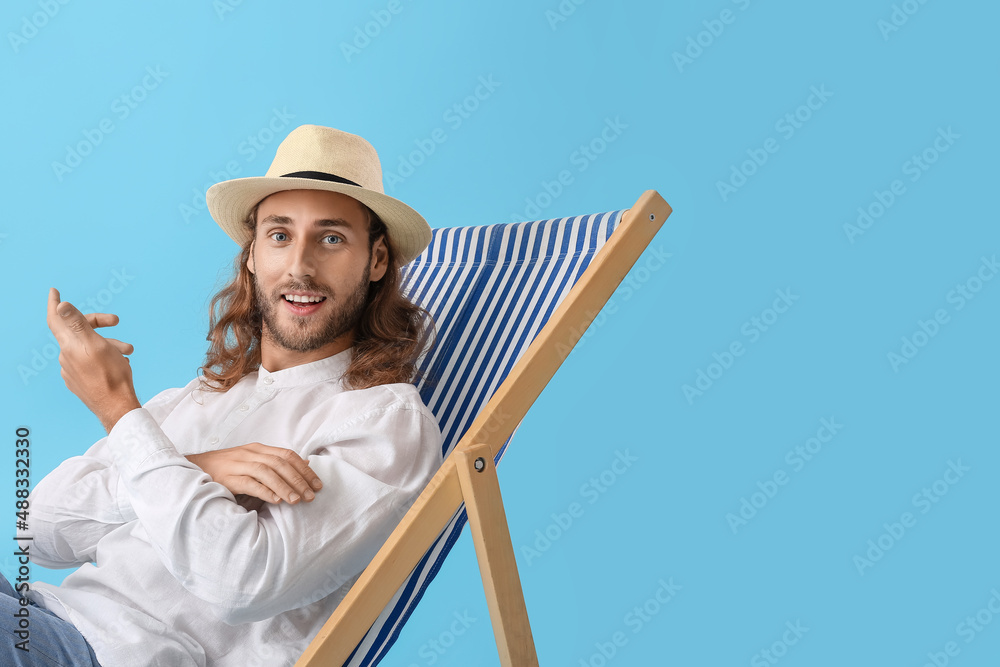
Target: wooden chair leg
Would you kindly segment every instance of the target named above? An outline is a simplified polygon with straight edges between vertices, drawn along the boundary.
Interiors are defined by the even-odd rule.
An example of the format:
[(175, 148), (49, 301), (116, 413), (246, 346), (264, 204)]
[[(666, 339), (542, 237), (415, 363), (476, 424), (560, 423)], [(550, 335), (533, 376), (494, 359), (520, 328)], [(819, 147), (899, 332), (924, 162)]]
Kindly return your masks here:
[(458, 473), (480, 569), (501, 663), (504, 667), (537, 667), (538, 663), (525, 605), (492, 453), (489, 445), (479, 444), (455, 452)]

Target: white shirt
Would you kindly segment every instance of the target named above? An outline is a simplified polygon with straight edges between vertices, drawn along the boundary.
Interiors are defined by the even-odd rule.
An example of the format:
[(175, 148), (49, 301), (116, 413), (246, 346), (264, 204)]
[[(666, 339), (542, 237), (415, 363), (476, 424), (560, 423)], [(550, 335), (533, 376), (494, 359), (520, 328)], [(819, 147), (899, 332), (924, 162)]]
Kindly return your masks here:
[[(292, 665), (344, 596), (442, 462), (440, 429), (412, 384), (393, 384), (346, 392), (340, 381), (352, 354), (350, 349), (325, 359), (275, 372), (254, 371), (225, 393), (202, 391), (197, 378), (183, 388), (167, 390), (121, 418), (109, 434), (81, 456), (69, 459), (41, 481), (30, 496), (29, 529), (31, 560), (46, 567), (80, 567), (58, 587), (36, 581), (30, 598), (76, 626), (92, 646), (103, 667)], [(236, 503), (233, 495), (184, 456), (251, 442), (292, 449), (305, 459), (324, 483), (312, 502), (267, 504), (259, 511), (247, 511)]]

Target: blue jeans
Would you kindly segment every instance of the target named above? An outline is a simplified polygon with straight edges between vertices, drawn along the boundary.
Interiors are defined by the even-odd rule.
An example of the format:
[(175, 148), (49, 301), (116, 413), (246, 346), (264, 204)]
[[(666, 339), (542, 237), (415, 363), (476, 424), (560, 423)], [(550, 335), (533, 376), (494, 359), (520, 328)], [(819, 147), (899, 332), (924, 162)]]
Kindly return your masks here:
[[(75, 626), (32, 602), (22, 606), (20, 597), (5, 577), (0, 573), (0, 647), (0, 663), (6, 667), (100, 667), (94, 652)], [(27, 648), (27, 651), (16, 648), (18, 644)]]

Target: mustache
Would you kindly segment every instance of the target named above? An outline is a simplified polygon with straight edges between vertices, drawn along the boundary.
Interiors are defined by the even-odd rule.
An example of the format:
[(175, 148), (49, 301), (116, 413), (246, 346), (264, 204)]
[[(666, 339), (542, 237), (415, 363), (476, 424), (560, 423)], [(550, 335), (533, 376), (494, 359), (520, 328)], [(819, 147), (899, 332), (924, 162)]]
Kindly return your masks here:
[(332, 290), (314, 282), (296, 282), (277, 287), (272, 291), (272, 295), (276, 298), (281, 298), (281, 295), (293, 291), (303, 291), (315, 293), (331, 298), (333, 295)]

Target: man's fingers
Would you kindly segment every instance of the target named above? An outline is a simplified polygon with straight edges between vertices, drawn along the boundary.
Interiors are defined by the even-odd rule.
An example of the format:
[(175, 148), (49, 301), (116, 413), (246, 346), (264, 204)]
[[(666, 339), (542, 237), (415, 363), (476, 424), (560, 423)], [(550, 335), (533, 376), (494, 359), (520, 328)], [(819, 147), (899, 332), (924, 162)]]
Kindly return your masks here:
[(55, 334), (57, 329), (53, 328), (57, 318), (56, 309), (60, 301), (60, 293), (54, 288), (50, 288), (47, 305), (47, 325)]
[(188, 455), (187, 458), (234, 494), (244, 493), (274, 503), (284, 500), (290, 504), (295, 504), (301, 501), (309, 502), (315, 498), (314, 489), (320, 489), (322, 484), (305, 460), (293, 451), (286, 448), (268, 446), (258, 442), (252, 442), (236, 447)]
[(225, 478), (224, 482), (220, 482), (236, 496), (244, 495), (251, 496), (270, 502), (277, 503), (282, 499), (270, 489), (253, 477), (241, 475), (233, 475)]
[(307, 501), (311, 501), (314, 497), (314, 489), (318, 490), (322, 485), (318, 477), (309, 466), (307, 461), (303, 459), (294, 451), (278, 447), (273, 465), (282, 475), (287, 482)]
[(116, 326), (119, 322), (119, 318), (117, 315), (106, 313), (90, 313), (85, 315), (85, 318), (92, 328), (96, 328)]
[(79, 312), (71, 303), (61, 302), (59, 292), (54, 288), (50, 288), (47, 309), (47, 324), (61, 347), (66, 344), (71, 337), (78, 333), (79, 325), (75, 328), (71, 327), (73, 311)]
[(294, 504), (304, 499), (309, 502), (314, 498), (314, 494), (305, 481), (293, 468), (276, 457), (268, 457), (270, 460), (252, 463), (247, 473), (290, 504)]
[(274, 464), (275, 468), (281, 472), (287, 482), (293, 486), (308, 500), (313, 499), (313, 489), (318, 490), (322, 485), (318, 477), (309, 466), (307, 461), (303, 459), (294, 451), (283, 448), (271, 448), (277, 460)]
[(61, 346), (74, 337), (85, 337), (95, 333), (84, 315), (71, 302), (54, 302), (50, 292), (50, 313), (48, 324)]
[(77, 309), (71, 302), (60, 302), (56, 308), (57, 314), (62, 317), (70, 328), (75, 331), (84, 331), (84, 325), (89, 328), (89, 324), (82, 312)]
[(134, 351), (134, 347), (132, 344), (126, 343), (116, 339), (110, 338), (105, 339), (114, 346), (121, 354), (126, 355), (132, 354)]
[(301, 458), (298, 454), (290, 450), (286, 450), (291, 456), (287, 458), (312, 489), (318, 490), (322, 488), (322, 482), (318, 476), (311, 468), (306, 460)]
[(54, 323), (76, 317), (77, 312), (92, 329), (115, 326), (119, 323), (120, 319), (117, 315), (109, 313), (93, 313), (83, 314), (74, 307), (72, 303), (61, 301), (59, 292), (54, 288), (50, 288), (47, 313), (47, 322), (51, 330)]
[(271, 464), (276, 469), (282, 469), (285, 480), (297, 487), (299, 492), (311, 500), (311, 491), (322, 489), (322, 481), (311, 468), (306, 460), (300, 457), (297, 453), (290, 449), (265, 445), (261, 443), (248, 443), (247, 448), (252, 446), (253, 450), (262, 454), (269, 455), (278, 459)]

